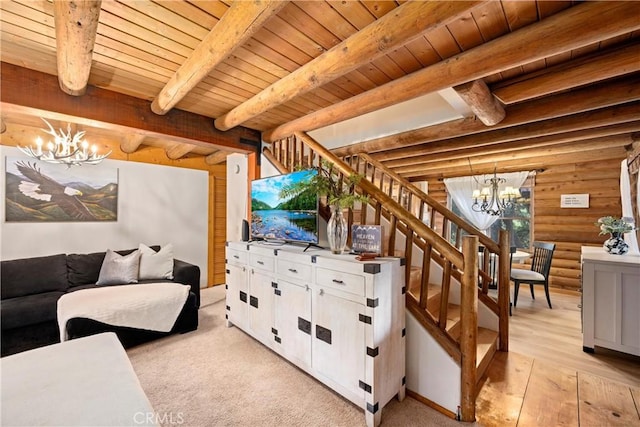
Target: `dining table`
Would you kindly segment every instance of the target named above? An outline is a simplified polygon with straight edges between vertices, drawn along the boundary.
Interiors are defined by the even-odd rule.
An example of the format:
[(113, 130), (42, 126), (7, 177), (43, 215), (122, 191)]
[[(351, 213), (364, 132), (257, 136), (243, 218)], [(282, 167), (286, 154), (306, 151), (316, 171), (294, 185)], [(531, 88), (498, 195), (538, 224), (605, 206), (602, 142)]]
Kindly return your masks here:
[(526, 260), (532, 256), (532, 254), (531, 253), (519, 250), (515, 250), (517, 251), (512, 254), (511, 260), (512, 258), (512, 264), (517, 263), (515, 264), (520, 264), (525, 262)]

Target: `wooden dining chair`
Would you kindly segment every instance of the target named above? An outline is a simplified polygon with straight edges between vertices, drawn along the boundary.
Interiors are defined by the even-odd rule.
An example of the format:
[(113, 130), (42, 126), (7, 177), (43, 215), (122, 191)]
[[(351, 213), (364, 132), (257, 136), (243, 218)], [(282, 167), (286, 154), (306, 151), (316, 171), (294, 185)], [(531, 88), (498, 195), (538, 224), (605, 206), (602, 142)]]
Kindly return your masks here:
[(541, 284), (544, 285), (545, 294), (550, 309), (552, 306), (549, 294), (549, 285), (548, 285), (550, 269), (553, 255), (555, 248), (555, 244), (546, 242), (534, 242), (534, 251), (530, 270), (511, 268), (510, 280), (514, 282), (514, 294), (513, 307), (516, 307), (520, 283), (529, 284), (532, 297), (535, 301), (534, 289), (533, 286)]
[[(510, 246), (509, 265), (509, 275), (511, 275), (511, 273), (513, 262), (513, 255), (517, 250), (517, 246)], [(513, 303), (511, 302), (511, 298), (509, 294), (510, 301), (509, 302), (509, 315), (512, 316), (512, 309)]]

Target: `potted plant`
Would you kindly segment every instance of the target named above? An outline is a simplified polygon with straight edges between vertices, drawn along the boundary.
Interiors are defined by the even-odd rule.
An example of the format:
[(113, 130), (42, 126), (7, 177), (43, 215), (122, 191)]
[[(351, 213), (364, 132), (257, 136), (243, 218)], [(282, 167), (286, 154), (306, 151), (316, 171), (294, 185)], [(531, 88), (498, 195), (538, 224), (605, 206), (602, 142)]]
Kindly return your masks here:
[(359, 174), (352, 174), (341, 180), (336, 179), (333, 164), (323, 159), (318, 166), (313, 167), (317, 172), (310, 180), (303, 182), (297, 182), (283, 188), (280, 193), (280, 197), (290, 197), (306, 192), (311, 192), (327, 198), (327, 203), (331, 210), (331, 216), (327, 224), (327, 238), (332, 253), (341, 254), (344, 250), (349, 232), (347, 221), (342, 213), (345, 208), (352, 208), (357, 201), (366, 202), (368, 198), (352, 190), (363, 177)]
[(626, 217), (619, 218), (611, 216), (606, 216), (598, 219), (598, 221), (594, 224), (600, 227), (600, 235), (608, 234), (611, 236), (605, 241), (603, 246), (608, 253), (615, 254), (624, 254), (629, 251), (628, 245), (623, 238), (624, 233), (625, 233), (635, 230), (634, 221), (632, 218)]

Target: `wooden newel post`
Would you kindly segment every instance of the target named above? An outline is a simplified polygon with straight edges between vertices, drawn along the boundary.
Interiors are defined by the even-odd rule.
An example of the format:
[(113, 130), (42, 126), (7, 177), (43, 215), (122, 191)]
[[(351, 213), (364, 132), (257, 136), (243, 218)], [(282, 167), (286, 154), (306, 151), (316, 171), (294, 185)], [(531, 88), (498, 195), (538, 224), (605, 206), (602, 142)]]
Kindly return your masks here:
[(461, 421), (470, 422), (475, 421), (475, 407), (476, 369), (477, 329), (478, 321), (477, 317), (478, 303), (478, 236), (464, 236), (462, 247), (464, 262), (464, 268), (461, 286), (461, 324), (460, 347), (462, 356), (461, 365)]
[(499, 327), (499, 339), (498, 350), (507, 352), (509, 345), (509, 316), (510, 294), (510, 272), (511, 266), (509, 233), (505, 230), (501, 230), (499, 236), (499, 243), (500, 247), (499, 260), (498, 293)]

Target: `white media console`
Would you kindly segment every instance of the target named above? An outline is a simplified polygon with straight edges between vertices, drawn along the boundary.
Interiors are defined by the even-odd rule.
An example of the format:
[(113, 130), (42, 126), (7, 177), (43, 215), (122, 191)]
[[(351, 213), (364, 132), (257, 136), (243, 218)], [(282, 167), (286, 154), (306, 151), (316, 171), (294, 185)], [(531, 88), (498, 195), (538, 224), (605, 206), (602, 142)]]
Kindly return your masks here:
[(371, 261), (357, 261), (354, 255), (335, 255), (326, 250), (288, 245), (277, 245), (265, 243), (228, 242), (226, 252), (226, 294), (227, 326), (235, 325), (274, 351), (363, 409), (367, 425), (371, 427), (380, 425), (382, 407), (395, 396), (402, 400), (405, 394), (405, 299), (403, 259), (397, 258), (377, 258)]

